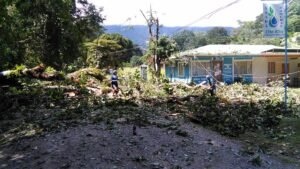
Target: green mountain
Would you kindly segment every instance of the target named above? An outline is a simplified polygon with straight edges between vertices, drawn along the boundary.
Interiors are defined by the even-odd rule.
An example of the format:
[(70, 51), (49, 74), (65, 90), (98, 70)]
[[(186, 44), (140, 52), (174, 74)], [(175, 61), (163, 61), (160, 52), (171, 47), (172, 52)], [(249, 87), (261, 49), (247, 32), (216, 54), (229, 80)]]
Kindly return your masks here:
[[(121, 25), (106, 25), (105, 28), (107, 33), (118, 33), (128, 38), (134, 42), (134, 43), (139, 45), (143, 47), (146, 47), (147, 45), (147, 41), (149, 37), (148, 32), (148, 27), (144, 25), (123, 26)], [(171, 36), (175, 33), (185, 30), (190, 30), (196, 32), (205, 32), (213, 28), (214, 27), (183, 27), (177, 26), (179, 27), (161, 27), (160, 30), (160, 34), (162, 35), (166, 35)], [(234, 29), (231, 27), (224, 27), (230, 32)]]

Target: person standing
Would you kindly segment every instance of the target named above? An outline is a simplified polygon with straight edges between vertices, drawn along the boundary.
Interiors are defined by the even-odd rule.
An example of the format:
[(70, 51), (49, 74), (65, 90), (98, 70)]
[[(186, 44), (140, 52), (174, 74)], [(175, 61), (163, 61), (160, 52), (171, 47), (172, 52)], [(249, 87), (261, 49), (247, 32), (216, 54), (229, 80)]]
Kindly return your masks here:
[(216, 85), (214, 79), (209, 75), (207, 75), (206, 78), (209, 85), (209, 91), (211, 95), (212, 96), (216, 94)]
[(111, 78), (111, 86), (113, 90), (113, 95), (117, 95), (119, 90), (118, 83), (118, 79), (117, 72), (118, 71), (114, 70)]

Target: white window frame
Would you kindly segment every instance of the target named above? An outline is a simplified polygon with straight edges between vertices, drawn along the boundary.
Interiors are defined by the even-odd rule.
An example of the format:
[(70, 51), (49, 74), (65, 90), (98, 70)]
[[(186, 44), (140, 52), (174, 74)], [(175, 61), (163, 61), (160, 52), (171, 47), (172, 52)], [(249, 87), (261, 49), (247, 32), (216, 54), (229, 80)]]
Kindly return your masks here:
[(241, 74), (242, 76), (247, 75), (253, 75), (253, 60), (251, 59), (244, 59), (242, 60), (233, 60), (233, 77), (237, 77), (239, 75), (237, 74), (236, 76), (235, 71), (235, 63), (238, 62), (247, 62), (245, 61), (250, 62), (251, 62), (251, 74), (247, 73), (248, 74)]
[[(210, 69), (210, 61), (208, 60), (195, 60), (191, 62), (191, 67), (190, 71), (191, 69), (190, 76), (193, 77), (199, 77), (204, 76), (209, 74), (211, 70)], [(196, 75), (193, 75), (193, 63), (198, 63), (196, 62), (207, 63), (209, 64), (208, 72), (205, 73), (207, 74), (202, 74), (198, 75), (194, 76)]]
[[(185, 75), (185, 63), (183, 62), (178, 62), (178, 77), (184, 77)], [(179, 70), (180, 65), (181, 65), (183, 69), (182, 74), (180, 74), (180, 70), (179, 72), (180, 68)]]

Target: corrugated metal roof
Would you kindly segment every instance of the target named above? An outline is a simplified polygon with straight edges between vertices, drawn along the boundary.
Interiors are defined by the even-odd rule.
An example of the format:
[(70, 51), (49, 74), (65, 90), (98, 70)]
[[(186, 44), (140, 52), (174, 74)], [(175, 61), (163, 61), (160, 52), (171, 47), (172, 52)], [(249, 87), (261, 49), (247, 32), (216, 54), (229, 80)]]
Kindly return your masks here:
[(235, 45), (231, 44), (229, 45), (208, 45), (204, 46), (194, 49), (182, 52), (178, 55), (183, 56), (224, 56), (240, 55), (258, 55), (268, 51), (279, 49), (285, 49), (282, 47), (280, 47), (272, 45)]

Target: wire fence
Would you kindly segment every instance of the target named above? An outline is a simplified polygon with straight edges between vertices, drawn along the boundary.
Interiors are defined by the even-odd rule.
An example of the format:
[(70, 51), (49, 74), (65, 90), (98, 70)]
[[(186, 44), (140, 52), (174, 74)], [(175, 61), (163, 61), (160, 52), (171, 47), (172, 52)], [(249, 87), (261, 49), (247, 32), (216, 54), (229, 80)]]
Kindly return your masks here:
[[(253, 76), (253, 75), (252, 73), (251, 77), (257, 79), (270, 79), (268, 78), (277, 79), (282, 78), (285, 74), (268, 75), (266, 76)], [(215, 72), (216, 74), (216, 71), (210, 70), (205, 67), (201, 62), (199, 62), (202, 68), (206, 71), (208, 75), (214, 79), (215, 81), (220, 83), (222, 81), (217, 80), (214, 75)], [(222, 72), (222, 76), (225, 77), (230, 77), (232, 78), (236, 76), (233, 73), (232, 75), (224, 74)], [(295, 72), (287, 73), (287, 75), (289, 75), (300, 74), (300, 71), (293, 71)]]

